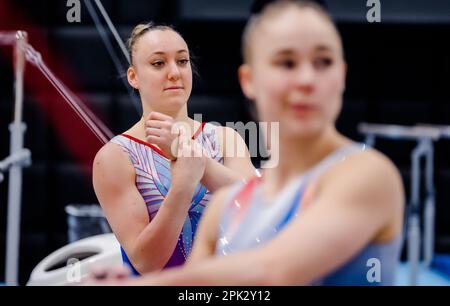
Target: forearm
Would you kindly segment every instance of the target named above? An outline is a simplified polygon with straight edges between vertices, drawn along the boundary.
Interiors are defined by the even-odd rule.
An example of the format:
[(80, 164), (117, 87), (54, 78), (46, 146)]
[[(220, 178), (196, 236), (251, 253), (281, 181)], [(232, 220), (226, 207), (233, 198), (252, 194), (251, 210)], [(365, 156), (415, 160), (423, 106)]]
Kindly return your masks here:
[(160, 273), (154, 273), (135, 279), (126, 282), (125, 285), (206, 285), (218, 286), (239, 285), (277, 285), (282, 283), (276, 272), (276, 267), (272, 267), (264, 258), (263, 253), (253, 250), (229, 256), (221, 257), (214, 257), (197, 264), (185, 265), (180, 268), (174, 268), (166, 270)]
[(245, 176), (240, 174), (237, 172), (227, 167), (213, 159), (208, 157), (204, 174), (201, 182), (209, 191), (213, 192), (221, 188), (234, 183), (245, 179)]
[(176, 246), (178, 239), (187, 216), (194, 189), (187, 185), (179, 187), (173, 185), (169, 190), (156, 215), (137, 238), (133, 250), (133, 264), (140, 273), (147, 273), (153, 271), (162, 269), (170, 258)]

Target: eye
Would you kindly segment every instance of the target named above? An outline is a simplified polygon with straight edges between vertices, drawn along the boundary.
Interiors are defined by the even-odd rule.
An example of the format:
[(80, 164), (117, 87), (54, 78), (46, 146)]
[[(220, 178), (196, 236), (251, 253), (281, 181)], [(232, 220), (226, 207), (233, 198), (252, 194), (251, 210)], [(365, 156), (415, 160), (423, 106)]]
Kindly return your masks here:
[(314, 60), (313, 64), (315, 68), (320, 70), (321, 69), (325, 69), (332, 65), (333, 63), (333, 62), (332, 58), (328, 57), (321, 57)]
[(296, 62), (294, 60), (290, 59), (280, 59), (275, 62), (275, 65), (280, 67), (283, 68), (288, 69), (292, 69), (296, 66)]
[(151, 63), (151, 65), (157, 68), (160, 68), (164, 66), (164, 61), (155, 61)]
[(188, 64), (190, 62), (189, 59), (182, 59), (178, 61), (178, 64), (182, 66), (184, 66)]

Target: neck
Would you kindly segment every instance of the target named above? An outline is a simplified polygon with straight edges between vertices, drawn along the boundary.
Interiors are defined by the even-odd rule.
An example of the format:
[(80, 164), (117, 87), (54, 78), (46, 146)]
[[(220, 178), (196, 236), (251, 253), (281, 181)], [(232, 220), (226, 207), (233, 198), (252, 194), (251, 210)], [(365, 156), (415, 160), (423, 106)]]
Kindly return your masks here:
[[(190, 122), (191, 119), (188, 117), (187, 110), (187, 104), (184, 104), (183, 107), (176, 111), (162, 111), (160, 112), (171, 117), (177, 122)], [(143, 114), (141, 118), (141, 120), (145, 121), (151, 112), (156, 111), (149, 107), (144, 104), (143, 110)]]
[(273, 156), (271, 159), (275, 158), (278, 162), (276, 167), (270, 168), (265, 171), (265, 176), (268, 183), (274, 185), (276, 190), (287, 183), (292, 178), (304, 173), (319, 162), (336, 149), (350, 142), (351, 141), (339, 134), (333, 126), (323, 131), (320, 135), (316, 135), (308, 138), (303, 138), (287, 137), (280, 134), (279, 153), (273, 150)]

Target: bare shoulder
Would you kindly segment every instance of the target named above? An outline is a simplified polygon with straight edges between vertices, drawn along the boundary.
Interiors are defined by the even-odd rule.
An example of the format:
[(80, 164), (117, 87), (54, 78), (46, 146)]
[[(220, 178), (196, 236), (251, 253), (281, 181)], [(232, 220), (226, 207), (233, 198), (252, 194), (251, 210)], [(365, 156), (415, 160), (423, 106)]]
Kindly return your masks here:
[(365, 177), (373, 177), (396, 180), (401, 178), (398, 170), (391, 160), (382, 153), (373, 148), (369, 148), (364, 150), (347, 155), (343, 162), (338, 163), (329, 169), (330, 175), (334, 176), (335, 175), (342, 177), (351, 177), (363, 175)]
[(374, 149), (371, 148), (359, 153), (354, 154), (354, 156), (350, 156), (349, 161), (350, 167), (355, 168), (356, 173), (358, 174), (358, 168), (360, 172), (361, 171), (360, 175), (365, 175), (373, 178), (377, 178), (377, 182), (381, 184), (401, 184), (401, 177), (400, 173), (394, 163), (386, 156), (382, 153)]
[(127, 155), (119, 145), (111, 142), (108, 142), (98, 151), (94, 159), (94, 166), (102, 166), (106, 164), (109, 166), (112, 166), (126, 162), (128, 159)]
[(374, 149), (368, 149), (350, 155), (342, 162), (338, 163), (329, 169), (319, 184), (332, 190), (339, 189), (351, 196), (356, 197), (366, 197), (368, 200), (373, 199), (378, 203), (386, 203), (385, 205), (395, 204), (396, 205), (403, 206), (403, 185), (400, 173), (397, 168), (390, 159), (380, 152)]
[(97, 153), (94, 159), (93, 164), (93, 176), (94, 184), (97, 182), (103, 182), (101, 181), (111, 182), (115, 181), (122, 182), (124, 178), (134, 176), (134, 170), (132, 165), (126, 152), (117, 144), (109, 142), (102, 147)]

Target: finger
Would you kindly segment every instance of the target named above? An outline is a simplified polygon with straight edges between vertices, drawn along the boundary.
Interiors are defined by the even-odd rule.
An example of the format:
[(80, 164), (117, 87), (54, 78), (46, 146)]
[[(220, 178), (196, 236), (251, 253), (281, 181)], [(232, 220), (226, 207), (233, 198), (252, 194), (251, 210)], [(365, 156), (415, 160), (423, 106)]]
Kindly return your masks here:
[(129, 277), (131, 274), (131, 272), (129, 268), (128, 268), (124, 265), (120, 265), (112, 268), (111, 273), (111, 277), (115, 278), (116, 279), (123, 279)]
[(95, 280), (103, 280), (107, 278), (108, 276), (110, 267), (109, 267), (102, 265), (99, 265), (95, 266), (90, 269), (90, 274), (89, 272), (90, 278), (91, 278)]
[(145, 129), (146, 137), (150, 136), (154, 136), (161, 137), (163, 133), (164, 132), (160, 129), (154, 128), (147, 128)]
[(171, 132), (174, 136), (175, 135), (179, 136), (180, 134), (180, 129), (179, 125), (175, 124), (174, 125), (173, 124), (171, 128)]
[(185, 140), (185, 132), (183, 128), (182, 127), (179, 129), (178, 144), (178, 152), (177, 156), (183, 156), (183, 152), (185, 148), (186, 143)]
[(164, 121), (156, 120), (147, 120), (145, 123), (145, 127), (148, 128), (156, 128), (160, 129), (168, 126), (168, 123)]
[[(78, 285), (84, 286), (89, 286), (94, 285), (95, 281), (96, 283), (96, 278), (91, 274), (93, 273), (87, 273), (89, 274), (85, 276)], [(73, 285), (77, 285), (78, 284), (75, 284)]]
[(171, 129), (171, 135), (176, 137), (172, 137), (170, 147), (171, 153), (175, 158), (178, 156), (178, 152), (179, 136), (180, 132), (179, 128), (175, 125), (173, 125)]
[(116, 266), (118, 265), (113, 265), (115, 266), (109, 266), (100, 271), (96, 274), (94, 274), (96, 280), (103, 281), (110, 281), (120, 277), (119, 276), (123, 277), (127, 276), (127, 272), (122, 265)]
[(178, 137), (183, 138), (184, 142), (184, 143), (188, 143), (190, 140), (190, 138), (188, 132), (187, 133), (188, 129), (183, 125), (178, 125), (179, 130), (183, 132), (178, 135), (180, 136)]
[(181, 128), (179, 129), (178, 140), (179, 147), (183, 148), (185, 144), (185, 132), (183, 128)]

